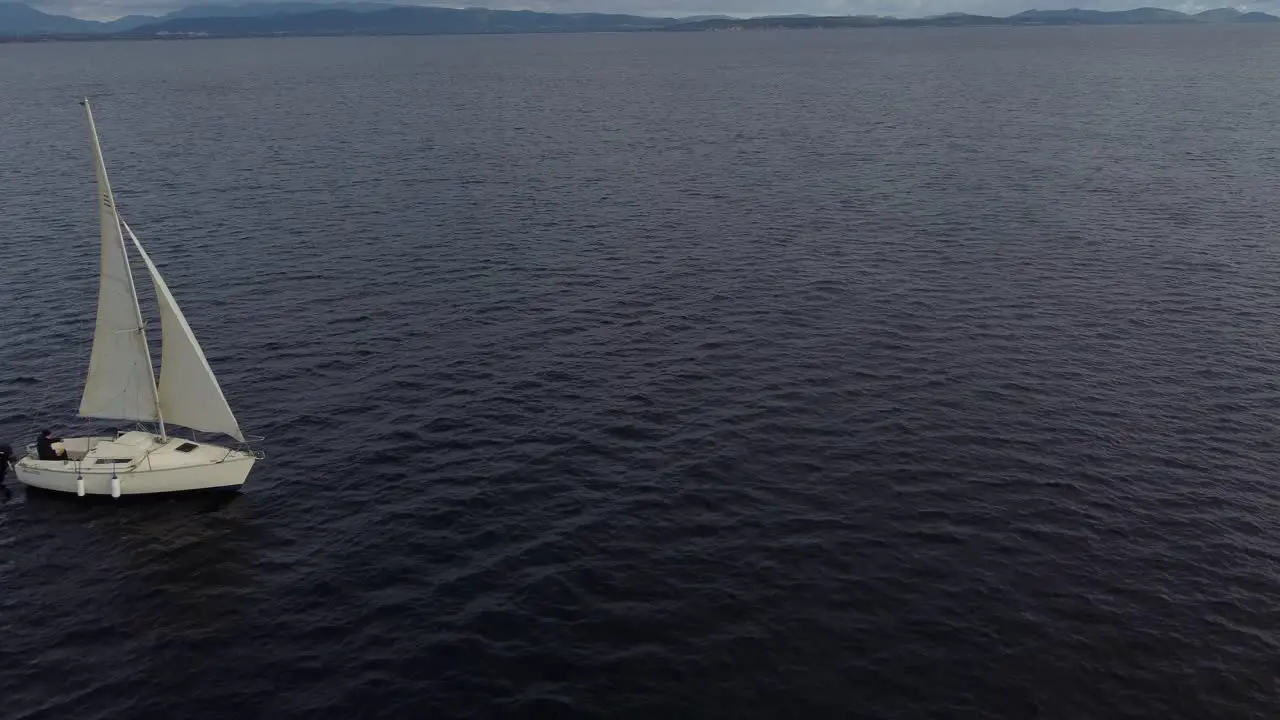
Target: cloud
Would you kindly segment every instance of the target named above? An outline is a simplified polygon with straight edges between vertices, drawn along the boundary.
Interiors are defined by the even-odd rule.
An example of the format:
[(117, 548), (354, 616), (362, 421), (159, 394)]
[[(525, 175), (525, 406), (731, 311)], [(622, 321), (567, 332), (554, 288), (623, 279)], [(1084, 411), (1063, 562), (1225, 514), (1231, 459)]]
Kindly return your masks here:
[[(1034, 7), (1043, 10), (1071, 8), (1117, 10), (1149, 5), (1190, 12), (1195, 12), (1221, 6), (1199, 0), (1179, 0), (1179, 4), (1144, 2), (1140, 0), (470, 0), (458, 3), (429, 3), (400, 0), (400, 4), (426, 4), (456, 6), (481, 6), (496, 9), (523, 9), (550, 12), (605, 12), (677, 17), (714, 14), (742, 16), (789, 14), (832, 15), (889, 15), (899, 17), (920, 17), (955, 12), (1005, 16)], [(188, 5), (226, 4), (230, 5), (247, 4), (253, 0), (72, 0), (35, 0), (30, 4), (46, 12), (96, 20), (112, 19), (131, 14), (161, 15)], [(1235, 5), (1241, 11), (1274, 9), (1280, 6), (1280, 0), (1257, 0), (1246, 5)]]
[(196, 2), (188, 3), (175, 2), (171, 0), (28, 0), (29, 5), (46, 13), (69, 16), (93, 20), (109, 20), (132, 14), (159, 15), (178, 9), (186, 4), (197, 4)]

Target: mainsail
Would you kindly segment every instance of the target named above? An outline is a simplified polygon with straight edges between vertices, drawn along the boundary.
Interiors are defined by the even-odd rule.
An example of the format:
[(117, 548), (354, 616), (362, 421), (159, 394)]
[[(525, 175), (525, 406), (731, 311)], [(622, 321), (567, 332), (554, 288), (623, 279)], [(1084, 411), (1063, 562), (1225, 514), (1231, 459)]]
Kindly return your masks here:
[(84, 103), (90, 126), (97, 181), (101, 238), (99, 295), (94, 340), (79, 415), (85, 417), (147, 421), (159, 421), (157, 390), (139, 305), (112, 193), (105, 167), (91, 110), (86, 99)]

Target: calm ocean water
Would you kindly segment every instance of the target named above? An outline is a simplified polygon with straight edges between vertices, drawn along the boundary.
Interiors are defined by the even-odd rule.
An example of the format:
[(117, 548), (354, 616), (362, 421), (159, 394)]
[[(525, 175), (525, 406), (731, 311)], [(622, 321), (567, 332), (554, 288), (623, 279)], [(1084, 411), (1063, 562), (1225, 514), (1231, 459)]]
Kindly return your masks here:
[(1273, 718), (1280, 710), (1280, 521), (1280, 333), (1280, 31), (1263, 27), (1003, 29), (0, 45), (0, 436), (18, 446), (47, 424), (65, 433), (108, 428), (74, 418), (89, 350), (97, 267), (92, 178), (80, 96), (91, 95), (120, 207), (168, 278), (246, 431), (266, 436), (266, 453), (241, 496), (91, 504), (9, 488), (0, 502), (0, 693), (6, 718), (817, 718)]

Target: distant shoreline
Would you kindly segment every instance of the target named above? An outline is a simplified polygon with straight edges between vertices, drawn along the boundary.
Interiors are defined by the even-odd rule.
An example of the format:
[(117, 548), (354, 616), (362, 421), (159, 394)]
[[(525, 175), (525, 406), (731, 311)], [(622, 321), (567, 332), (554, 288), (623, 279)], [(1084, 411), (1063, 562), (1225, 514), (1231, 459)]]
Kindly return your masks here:
[[(653, 33), (691, 32), (752, 32), (851, 31), (855, 29), (927, 29), (972, 28), (1097, 27), (1091, 26), (1034, 26), (1030, 24), (992, 24), (988, 26), (929, 26), (922, 26), (809, 27), (801, 28), (774, 27), (734, 29), (705, 29), (701, 31), (686, 29), (644, 29), (640, 31), (619, 31), (615, 29), (591, 29), (587, 31), (573, 31), (569, 29), (550, 29), (542, 31), (482, 32), (421, 32), (271, 33), (267, 35), (200, 35), (196, 36), (114, 35), (42, 36), (0, 37), (0, 45), (47, 45), (65, 42), (188, 42), (204, 40), (287, 40), (291, 38), (352, 37), (466, 37), (532, 35), (653, 35)], [(1107, 26), (1112, 27), (1135, 27), (1131, 26)]]
[[(642, 34), (746, 32), (753, 33), (817, 31), (830, 30), (875, 30), (993, 28), (1098, 27), (1078, 25), (991, 24), (987, 25), (922, 25), (775, 27), (693, 30), (685, 28), (669, 28), (637, 30), (533, 30), (498, 32), (491, 31), (466, 33), (458, 32), (299, 33), (244, 34), (228, 35), (213, 34), (171, 35), (164, 36), (128, 34), (39, 35), (11, 37), (0, 36), (0, 44), (106, 43), (104, 42), (184, 42), (208, 40), (257, 39), (351, 38), (402, 37), (455, 37), (541, 35)], [(1106, 27), (1132, 27), (1140, 24), (1124, 25), (1114, 24)]]
[[(28, 7), (28, 29), (0, 27), (0, 43), (81, 42), (136, 40), (177, 40), (306, 37), (357, 37), (678, 32), (720, 32), (841, 29), (1087, 26), (1126, 26), (1143, 25), (1184, 26), (1259, 25), (1280, 24), (1280, 17), (1260, 12), (1245, 13), (1225, 7), (1192, 15), (1158, 8), (1111, 11), (1082, 10), (1028, 11), (1005, 17), (957, 13), (925, 18), (902, 18), (867, 16), (780, 16), (739, 19), (722, 17), (680, 19), (596, 13), (561, 14), (521, 11), (359, 4), (342, 6), (301, 3), (302, 10), (269, 14), (176, 14), (162, 18), (136, 17), (103, 23), (46, 15)], [(271, 3), (257, 7), (271, 9)]]

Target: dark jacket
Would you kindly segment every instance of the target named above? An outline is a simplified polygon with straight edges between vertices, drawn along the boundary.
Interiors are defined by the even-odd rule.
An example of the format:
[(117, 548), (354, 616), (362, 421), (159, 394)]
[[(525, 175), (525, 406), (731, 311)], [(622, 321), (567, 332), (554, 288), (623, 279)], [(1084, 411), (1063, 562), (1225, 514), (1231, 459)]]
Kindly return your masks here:
[(58, 452), (52, 447), (53, 443), (62, 441), (60, 437), (42, 437), (37, 440), (37, 452), (39, 460), (56, 460), (61, 458)]

